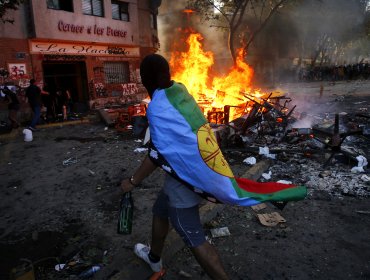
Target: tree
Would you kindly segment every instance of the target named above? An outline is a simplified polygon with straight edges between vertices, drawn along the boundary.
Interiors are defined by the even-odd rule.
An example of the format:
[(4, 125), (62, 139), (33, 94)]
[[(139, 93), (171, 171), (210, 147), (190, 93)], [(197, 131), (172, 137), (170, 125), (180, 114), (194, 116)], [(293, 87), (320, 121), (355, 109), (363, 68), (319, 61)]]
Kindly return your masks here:
[[(354, 53), (354, 48), (355, 42), (363, 37), (365, 33), (364, 17), (365, 17), (368, 0), (300, 0), (290, 12), (293, 16), (295, 23), (294, 25), (298, 32), (300, 44), (300, 61), (304, 58), (311, 57), (311, 67), (325, 65), (329, 65), (335, 63), (343, 63), (350, 58), (350, 54), (358, 53), (359, 47)], [(296, 66), (301, 66), (300, 63)]]
[(271, 19), (273, 15), (287, 3), (293, 1), (291, 0), (223, 0), (219, 1), (211, 0), (188, 0), (188, 6), (200, 13), (204, 20), (213, 22), (217, 25), (211, 25), (225, 30), (228, 32), (228, 47), (234, 63), (236, 62), (236, 51), (239, 46), (237, 38), (241, 38), (241, 42), (245, 55), (248, 51), (248, 49), (257, 36), (263, 29)]
[(24, 1), (25, 0), (0, 0), (0, 20), (4, 23), (8, 22), (9, 23), (14, 23), (14, 19), (8, 18), (7, 19), (6, 15), (9, 10), (17, 10), (19, 7)]

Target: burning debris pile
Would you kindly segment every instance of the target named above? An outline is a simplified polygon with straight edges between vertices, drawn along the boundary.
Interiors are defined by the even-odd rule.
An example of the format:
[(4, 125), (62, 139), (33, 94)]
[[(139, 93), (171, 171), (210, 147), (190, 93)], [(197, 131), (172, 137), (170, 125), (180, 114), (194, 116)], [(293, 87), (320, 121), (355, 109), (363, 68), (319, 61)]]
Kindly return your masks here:
[[(272, 165), (266, 180), (288, 180), (295, 184), (303, 184), (316, 190), (323, 190), (336, 195), (370, 195), (370, 177), (366, 174), (367, 159), (365, 155), (369, 154), (370, 118), (366, 108), (359, 111), (351, 110), (350, 114), (344, 112), (340, 113), (327, 112), (323, 113), (299, 112), (300, 108), (293, 104), (294, 100), (280, 92), (263, 93), (257, 89), (253, 89), (251, 83), (253, 75), (253, 69), (243, 61), (244, 55), (240, 50), (236, 64), (227, 75), (218, 77), (210, 74), (214, 59), (212, 53), (203, 51), (201, 43), (202, 37), (197, 33), (190, 33), (187, 42), (189, 47), (187, 52), (173, 52), (170, 62), (173, 79), (184, 83), (197, 101), (214, 130), (220, 145), (226, 153), (241, 153), (247, 156), (269, 157), (277, 160), (278, 164)], [(261, 149), (267, 149), (270, 151), (261, 154)], [(336, 99), (332, 102), (344, 102)]]

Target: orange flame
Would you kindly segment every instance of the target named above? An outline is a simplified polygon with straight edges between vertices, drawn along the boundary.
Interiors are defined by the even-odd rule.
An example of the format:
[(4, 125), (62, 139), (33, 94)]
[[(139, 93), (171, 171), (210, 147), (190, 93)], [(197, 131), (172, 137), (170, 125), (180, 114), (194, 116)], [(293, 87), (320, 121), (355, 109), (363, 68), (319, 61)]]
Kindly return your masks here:
[(185, 84), (189, 92), (193, 96), (205, 113), (223, 110), (225, 105), (240, 107), (239, 110), (234, 110), (230, 111), (230, 118), (234, 119), (240, 116), (248, 108), (245, 108), (248, 100), (245, 95), (259, 95), (259, 93), (251, 89), (251, 82), (254, 72), (252, 68), (243, 61), (244, 55), (243, 49), (238, 50), (236, 65), (232, 67), (227, 75), (210, 77), (210, 72), (214, 62), (214, 57), (212, 52), (208, 52), (203, 50), (201, 42), (204, 38), (198, 33), (191, 33), (186, 41), (188, 48), (187, 52), (172, 52), (170, 62), (173, 80)]
[(201, 100), (201, 95), (208, 91), (207, 83), (209, 83), (208, 70), (210, 69), (214, 62), (213, 54), (211, 52), (207, 52), (203, 51), (202, 46), (200, 42), (203, 38), (199, 33), (191, 33), (186, 42), (189, 46), (188, 52), (173, 52), (170, 61), (171, 68), (173, 72), (171, 77), (176, 81), (184, 83), (190, 92), (196, 100)]

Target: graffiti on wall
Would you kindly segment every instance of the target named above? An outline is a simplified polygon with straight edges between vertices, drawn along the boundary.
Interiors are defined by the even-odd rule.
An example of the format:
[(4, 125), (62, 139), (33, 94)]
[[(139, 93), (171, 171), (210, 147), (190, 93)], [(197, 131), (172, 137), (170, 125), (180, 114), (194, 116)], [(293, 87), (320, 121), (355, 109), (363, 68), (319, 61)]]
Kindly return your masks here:
[(128, 83), (124, 84), (121, 84), (122, 90), (122, 96), (125, 96), (137, 94), (139, 91), (136, 83)]
[(12, 78), (16, 78), (15, 79), (24, 77), (25, 74), (27, 74), (26, 67), (27, 66), (23, 63), (8, 63), (9, 74)]
[(108, 96), (107, 93), (104, 83), (100, 82), (95, 82), (94, 84), (95, 92), (97, 97), (106, 97)]
[(8, 65), (7, 69), (3, 68), (0, 68), (0, 81), (1, 83), (5, 83), (7, 82), (18, 86), (22, 88), (29, 86), (29, 82), (30, 76), (27, 74), (26, 69), (26, 64), (24, 63), (8, 63)]

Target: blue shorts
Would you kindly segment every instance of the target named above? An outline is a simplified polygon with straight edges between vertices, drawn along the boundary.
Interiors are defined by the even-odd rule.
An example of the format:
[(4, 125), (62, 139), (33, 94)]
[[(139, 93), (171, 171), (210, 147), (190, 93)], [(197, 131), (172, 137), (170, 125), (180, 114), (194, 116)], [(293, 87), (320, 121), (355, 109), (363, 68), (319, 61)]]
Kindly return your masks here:
[(170, 207), (168, 197), (162, 190), (158, 196), (154, 204), (152, 209), (153, 215), (157, 216), (161, 218), (170, 219), (172, 225), (188, 247), (194, 248), (199, 246), (206, 241), (204, 231), (200, 220), (199, 211), (199, 207), (198, 205), (188, 208), (178, 208)]

